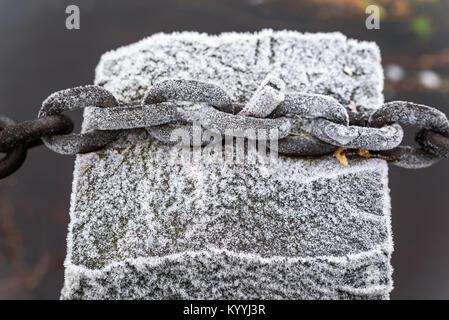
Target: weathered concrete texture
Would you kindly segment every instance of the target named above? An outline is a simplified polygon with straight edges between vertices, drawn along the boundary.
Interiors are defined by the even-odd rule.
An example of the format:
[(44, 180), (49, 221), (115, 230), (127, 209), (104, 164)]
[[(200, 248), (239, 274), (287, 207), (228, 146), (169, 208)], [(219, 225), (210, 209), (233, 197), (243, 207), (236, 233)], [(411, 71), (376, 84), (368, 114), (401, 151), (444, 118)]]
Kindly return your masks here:
[[(188, 298), (199, 299), (271, 299), (310, 299), (387, 298), (392, 287), (390, 258), (392, 250), (387, 165), (383, 160), (350, 160), (350, 167), (343, 167), (332, 157), (308, 160), (280, 156), (276, 165), (219, 163), (182, 163), (169, 161), (179, 150), (154, 140), (143, 130), (134, 130), (101, 151), (77, 156), (74, 175), (63, 298), (74, 299), (142, 298), (147, 299)], [(183, 78), (211, 81), (225, 88), (235, 101), (246, 102), (269, 71), (286, 81), (287, 90), (331, 95), (344, 104), (353, 101), (361, 109), (372, 109), (382, 103), (382, 74), (378, 49), (374, 44), (348, 40), (341, 34), (305, 34), (265, 30), (257, 34), (226, 34), (219, 36), (187, 33), (153, 36), (135, 44), (104, 54), (97, 69), (96, 81), (124, 101), (141, 99), (148, 87), (156, 81), (168, 78)]]

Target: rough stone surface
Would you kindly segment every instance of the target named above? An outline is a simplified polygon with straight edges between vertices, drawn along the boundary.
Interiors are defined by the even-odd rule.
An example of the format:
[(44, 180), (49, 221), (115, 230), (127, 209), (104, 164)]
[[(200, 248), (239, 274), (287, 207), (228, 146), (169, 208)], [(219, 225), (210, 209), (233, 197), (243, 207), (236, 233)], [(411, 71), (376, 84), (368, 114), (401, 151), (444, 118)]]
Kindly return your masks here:
[[(279, 156), (275, 164), (183, 162), (174, 161), (181, 150), (154, 140), (144, 129), (137, 129), (124, 134), (108, 147), (100, 151), (76, 156), (71, 206), (63, 299), (162, 299), (170, 298), (183, 299), (386, 299), (392, 287), (390, 258), (392, 250), (387, 164), (377, 159), (351, 159), (349, 167), (343, 167), (332, 156), (311, 160)], [(361, 110), (371, 110), (383, 103), (379, 48), (373, 44), (346, 39), (342, 34), (306, 34), (265, 30), (256, 34), (225, 34), (218, 36), (192, 33), (158, 34), (132, 45), (104, 54), (96, 71), (96, 83), (111, 91), (120, 101), (140, 101), (149, 87), (157, 81), (172, 78), (183, 78), (214, 82), (223, 87), (236, 102), (246, 103), (269, 72), (286, 82), (286, 93), (298, 91), (314, 94), (328, 94), (347, 106), (351, 100)]]

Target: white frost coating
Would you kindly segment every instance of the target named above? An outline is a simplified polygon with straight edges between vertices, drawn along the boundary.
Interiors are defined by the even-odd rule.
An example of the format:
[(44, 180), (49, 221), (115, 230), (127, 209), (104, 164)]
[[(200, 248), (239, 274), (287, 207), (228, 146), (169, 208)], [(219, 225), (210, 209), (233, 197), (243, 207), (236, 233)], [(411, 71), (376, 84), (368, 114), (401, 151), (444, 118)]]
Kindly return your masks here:
[[(343, 167), (332, 157), (307, 160), (279, 156), (277, 165), (217, 163), (174, 163), (169, 160), (182, 150), (156, 141), (142, 128), (124, 134), (106, 149), (77, 156), (75, 167), (71, 204), (65, 279), (62, 299), (142, 298), (147, 299), (173, 298), (196, 299), (242, 298), (305, 299), (387, 299), (392, 286), (390, 258), (392, 250), (389, 192), (387, 182), (388, 167), (384, 161), (375, 159), (351, 159), (349, 167)], [(382, 81), (378, 50), (375, 45), (347, 39), (340, 34), (303, 35), (295, 32), (275, 32), (267, 30), (257, 34), (229, 34), (211, 36), (189, 33), (166, 35), (159, 34), (127, 47), (105, 54), (97, 68), (96, 82), (114, 93), (119, 100), (139, 100), (151, 83), (167, 78), (189, 78), (213, 82), (223, 86), (235, 101), (247, 102), (268, 72), (273, 72), (286, 83), (286, 91), (300, 89), (305, 92), (322, 93), (325, 86), (340, 101), (354, 100), (359, 105), (374, 108), (382, 102), (381, 88)], [(353, 67), (352, 76), (335, 78), (344, 68)]]
[[(252, 254), (238, 253), (223, 249), (209, 248), (199, 251), (187, 251), (169, 256), (131, 259), (112, 263), (101, 270), (93, 270), (80, 266), (68, 266), (66, 272), (66, 282), (73, 292), (73, 298), (101, 299), (108, 297), (115, 299), (168, 299), (204, 299), (204, 292), (208, 292), (207, 299), (289, 299), (349, 299), (354, 297), (365, 298), (388, 298), (387, 292), (392, 289), (389, 280), (392, 271), (388, 269), (387, 249), (380, 247), (367, 252), (347, 256), (343, 258), (328, 256), (309, 258), (297, 258), (275, 257), (265, 258)], [(88, 279), (95, 289), (84, 287), (80, 279)], [(273, 290), (273, 282), (283, 283), (283, 290)], [(163, 281), (169, 275), (179, 278), (176, 282)], [(234, 281), (222, 281), (231, 277)], [(321, 286), (313, 285), (318, 280)], [(159, 290), (162, 284), (165, 290)], [(128, 286), (122, 286), (123, 281)], [(363, 279), (368, 279), (368, 283)]]
[(330, 95), (346, 106), (352, 101), (356, 106), (369, 110), (377, 109), (383, 102), (383, 74), (380, 62), (380, 51), (375, 43), (348, 39), (340, 33), (301, 33), (293, 31), (275, 31), (267, 29), (257, 33), (224, 33), (217, 36), (193, 32), (187, 32), (167, 34), (161, 33), (153, 35), (134, 44), (105, 53), (97, 66), (95, 83), (103, 86), (123, 101), (139, 101), (153, 84), (170, 78), (198, 80), (208, 82), (212, 81), (229, 93), (235, 102), (246, 103), (265, 77), (271, 73), (286, 82), (286, 92), (297, 92)]
[(270, 74), (263, 80), (263, 82), (250, 99), (244, 108), (239, 114), (249, 116), (265, 118), (267, 116), (284, 100), (285, 96), (285, 82), (278, 78)]

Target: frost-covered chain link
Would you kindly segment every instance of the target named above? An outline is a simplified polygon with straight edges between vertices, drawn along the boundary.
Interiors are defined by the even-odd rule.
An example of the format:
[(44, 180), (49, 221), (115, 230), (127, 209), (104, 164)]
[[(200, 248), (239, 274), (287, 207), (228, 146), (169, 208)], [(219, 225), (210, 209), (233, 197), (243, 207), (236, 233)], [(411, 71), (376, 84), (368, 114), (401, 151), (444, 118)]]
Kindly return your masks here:
[(386, 103), (372, 114), (370, 115), (367, 125), (378, 128), (391, 123), (399, 123), (405, 125), (410, 125), (419, 128), (416, 139), (422, 148), (416, 149), (409, 146), (402, 146), (383, 152), (386, 155), (399, 158), (395, 163), (396, 165), (407, 168), (421, 168), (430, 166), (436, 163), (441, 157), (448, 158), (449, 154), (449, 122), (445, 114), (438, 110), (424, 105), (403, 101), (395, 101)]
[[(441, 158), (449, 158), (449, 122), (444, 114), (437, 110), (423, 105), (400, 101), (388, 102), (372, 114), (349, 111), (332, 97), (314, 94), (285, 92), (286, 84), (280, 79), (269, 74), (263, 81), (245, 105), (234, 103), (229, 95), (220, 87), (214, 84), (191, 80), (178, 79), (161, 81), (150, 88), (140, 103), (120, 104), (110, 92), (101, 87), (93, 85), (58, 91), (44, 100), (37, 119), (18, 124), (6, 117), (0, 117), (0, 152), (8, 153), (0, 162), (0, 178), (10, 174), (20, 166), (26, 155), (26, 149), (42, 139), (45, 145), (54, 151), (63, 154), (74, 154), (94, 151), (102, 148), (114, 140), (123, 130), (145, 128), (153, 138), (173, 145), (172, 131), (182, 128), (191, 134), (191, 145), (194, 145), (192, 123), (197, 122), (205, 129), (226, 136), (232, 129), (233, 135), (250, 139), (262, 139), (258, 132), (275, 130), (278, 134), (274, 136), (267, 135), (264, 139), (278, 139), (278, 152), (286, 155), (306, 157), (314, 157), (331, 153), (340, 148), (348, 148), (347, 155), (359, 154), (357, 150), (369, 151), (368, 155), (388, 160), (399, 166), (409, 168), (422, 168), (433, 164)], [(411, 125), (419, 128), (416, 138), (420, 146), (419, 150), (408, 146), (399, 146), (403, 137), (403, 130), (400, 124)], [(81, 133), (70, 133), (73, 128), (72, 121), (60, 113), (85, 107), (83, 129)]]
[[(51, 95), (44, 101), (38, 114), (38, 118), (42, 118), (59, 114), (63, 112), (83, 108), (87, 106), (93, 106), (100, 108), (117, 107), (118, 103), (114, 96), (108, 91), (98, 86), (85, 86), (59, 91)], [(74, 133), (62, 135), (56, 135), (43, 137), (42, 140), (46, 146), (57, 153), (71, 155), (69, 154), (84, 153), (94, 151), (105, 146), (114, 140), (118, 135), (120, 131), (112, 130), (92, 130), (92, 131), (78, 134)]]
[[(233, 130), (235, 135), (251, 139), (257, 139), (252, 134), (261, 128), (265, 130), (278, 129), (278, 151), (282, 154), (297, 156), (318, 156), (335, 151), (338, 147), (369, 150), (371, 156), (389, 160), (400, 166), (410, 168), (425, 167), (438, 161), (435, 152), (440, 156), (444, 154), (445, 131), (443, 127), (447, 120), (440, 112), (428, 107), (424, 112), (426, 116), (418, 116), (418, 119), (428, 118), (444, 124), (437, 126), (429, 126), (414, 120), (416, 105), (409, 103), (405, 106), (400, 102), (387, 103), (378, 111), (372, 114), (348, 112), (338, 101), (331, 97), (313, 94), (285, 94), (285, 82), (269, 74), (245, 105), (235, 104), (227, 93), (217, 85), (191, 80), (165, 80), (154, 85), (147, 93), (139, 106), (127, 106), (104, 109), (88, 108), (85, 115), (86, 128), (100, 130), (115, 130), (145, 127), (153, 137), (165, 143), (176, 143), (170, 139), (173, 131), (184, 127), (192, 136), (191, 123), (196, 121), (204, 128), (226, 134), (226, 130)], [(429, 140), (421, 137), (423, 149), (399, 146), (403, 138), (403, 130), (399, 123), (415, 125), (426, 129), (419, 133), (418, 137), (430, 136)], [(394, 117), (381, 123), (375, 121), (382, 114), (385, 121), (388, 114), (394, 114), (405, 108), (409, 110), (408, 116)], [(441, 133), (440, 136), (429, 128)], [(189, 140), (193, 143), (193, 137)]]

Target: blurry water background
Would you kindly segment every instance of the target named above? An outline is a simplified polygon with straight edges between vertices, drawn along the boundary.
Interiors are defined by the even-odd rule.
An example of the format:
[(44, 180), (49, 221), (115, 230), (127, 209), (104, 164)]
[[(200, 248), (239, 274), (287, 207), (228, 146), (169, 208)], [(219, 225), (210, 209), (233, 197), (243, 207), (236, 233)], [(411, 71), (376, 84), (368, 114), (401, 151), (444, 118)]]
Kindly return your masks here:
[[(43, 99), (54, 91), (93, 82), (94, 68), (103, 52), (137, 41), (153, 33), (186, 30), (202, 31), (215, 34), (226, 31), (255, 31), (265, 28), (297, 30), (303, 32), (340, 31), (352, 38), (375, 41), (381, 48), (386, 77), (385, 88), (385, 100), (408, 100), (435, 106), (449, 115), (449, 1), (401, 0), (364, 1), (352, 0), (244, 0), (222, 1), (200, 0), (116, 1), (0, 0), (0, 112), (21, 121), (35, 117)], [(66, 252), (66, 236), (74, 157), (60, 156), (43, 147), (30, 151), (24, 166), (14, 175), (0, 182), (0, 298), (47, 299), (58, 299), (63, 280), (63, 263)], [(442, 161), (431, 168), (413, 171), (390, 166), (390, 184), (392, 199), (392, 217), (395, 247), (393, 259), (395, 288), (390, 296), (394, 299), (449, 299), (449, 161)], [(81, 30), (67, 30), (65, 26), (65, 7), (70, 4), (79, 5), (81, 13)], [(367, 30), (365, 26), (365, 7), (370, 4), (377, 4), (381, 10), (380, 30)], [(69, 114), (80, 126), (81, 112)], [(412, 133), (406, 140), (412, 141)]]

